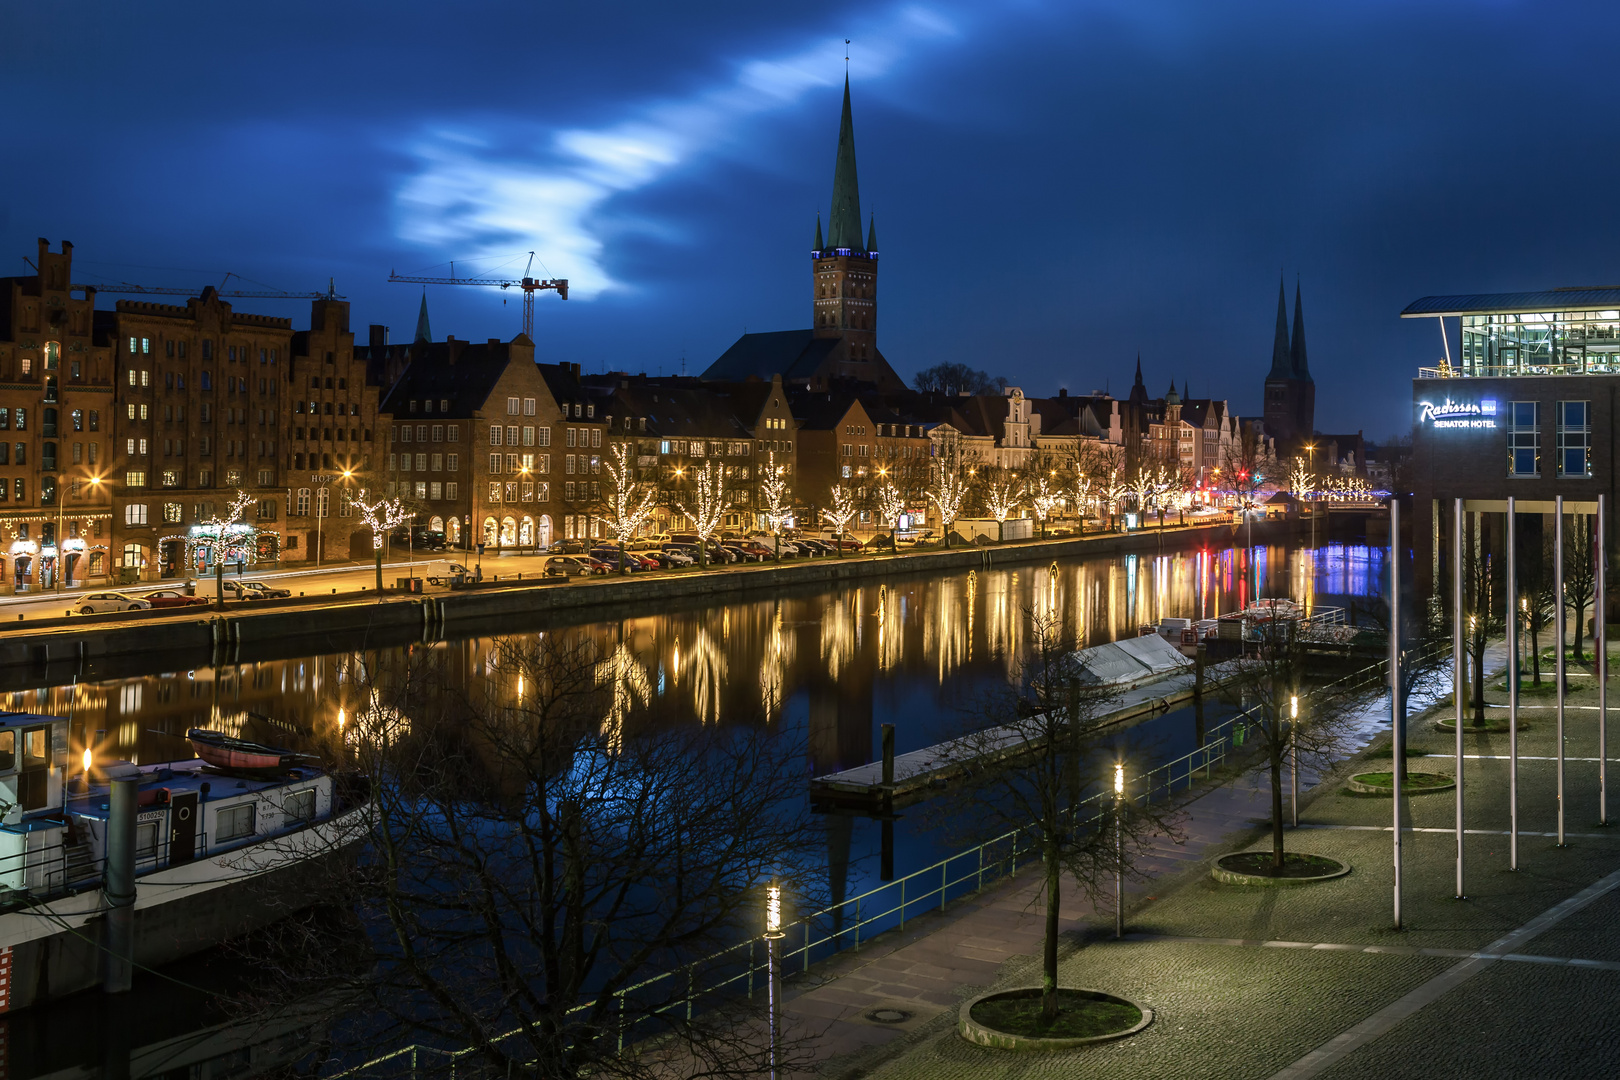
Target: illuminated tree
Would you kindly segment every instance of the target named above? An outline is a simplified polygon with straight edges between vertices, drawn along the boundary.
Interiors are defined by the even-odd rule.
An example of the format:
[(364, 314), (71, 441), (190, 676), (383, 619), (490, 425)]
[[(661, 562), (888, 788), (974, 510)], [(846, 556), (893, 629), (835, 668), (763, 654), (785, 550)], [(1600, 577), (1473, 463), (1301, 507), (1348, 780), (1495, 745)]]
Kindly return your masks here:
[(711, 460), (705, 463), (702, 469), (696, 471), (693, 507), (689, 508), (685, 503), (676, 503), (680, 510), (693, 524), (693, 531), (698, 535), (700, 567), (706, 567), (707, 547), (709, 539), (718, 528), (726, 509), (723, 485), (723, 470)]
[(605, 500), (605, 512), (597, 516), (622, 545), (634, 537), (644, 523), (652, 517), (656, 503), (656, 497), (651, 487), (637, 480), (629, 456), (629, 449), (625, 443), (614, 443), (611, 455), (604, 465), (608, 478), (608, 489)]
[(901, 514), (905, 512), (906, 506), (905, 501), (897, 487), (885, 477), (876, 494), (876, 501), (880, 519), (889, 527), (895, 527)]
[(1315, 489), (1314, 478), (1308, 465), (1304, 458), (1296, 456), (1290, 463), (1287, 480), (1290, 493), (1299, 499), (1307, 498)]
[(959, 455), (954, 447), (942, 447), (940, 455), (933, 462), (931, 472), (931, 484), (927, 493), (929, 499), (938, 508), (947, 549), (952, 525), (957, 520), (969, 486), (962, 472)]
[(379, 592), (383, 589), (382, 566), (383, 545), (387, 533), (410, 520), (411, 516), (398, 498), (386, 498), (373, 502), (367, 501), (367, 490), (361, 489), (352, 504), (366, 526), (372, 530), (376, 577), (376, 588)]
[(838, 553), (841, 558), (843, 551), (843, 539), (849, 523), (857, 513), (855, 497), (851, 490), (842, 484), (834, 484), (830, 491), (830, 505), (822, 511), (824, 518), (837, 530), (838, 540)]
[(225, 517), (213, 516), (198, 523), (184, 539), (188, 550), (188, 561), (194, 565), (198, 553), (205, 553), (220, 585), (217, 595), (218, 605), (224, 606), (223, 578), (224, 566), (228, 561), (247, 562), (252, 557), (258, 530), (253, 526), (241, 520), (248, 506), (254, 503), (253, 497), (238, 490)]
[(998, 521), (1004, 521), (1012, 516), (1027, 492), (1025, 484), (1015, 473), (986, 470), (987, 474), (984, 481), (984, 504), (990, 515)]
[(1048, 476), (1043, 473), (1036, 477), (1031, 490), (1031, 503), (1033, 511), (1040, 524), (1041, 534), (1044, 539), (1044, 528), (1047, 518), (1061, 508), (1067, 499)]
[(774, 451), (769, 451), (765, 467), (762, 471), (759, 485), (760, 495), (765, 505), (765, 516), (771, 533), (779, 533), (790, 510), (790, 487), (786, 478), (787, 466), (777, 466)]

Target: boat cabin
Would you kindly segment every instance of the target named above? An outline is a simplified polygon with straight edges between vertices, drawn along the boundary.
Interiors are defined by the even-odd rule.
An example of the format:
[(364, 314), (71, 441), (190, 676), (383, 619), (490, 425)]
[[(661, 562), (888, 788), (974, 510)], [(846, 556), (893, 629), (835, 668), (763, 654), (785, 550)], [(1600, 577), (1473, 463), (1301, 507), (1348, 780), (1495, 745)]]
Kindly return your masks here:
[(130, 779), (137, 783), (136, 877), (223, 854), (331, 820), (337, 808), (332, 777), (312, 763), (276, 770), (221, 770), (197, 758), (138, 766), (124, 761), (94, 763), (89, 771), (71, 768), (66, 718), (17, 713), (0, 713), (0, 798), (5, 804), (0, 820), (0, 905), (25, 895), (34, 899), (99, 883), (105, 856), (111, 780)]

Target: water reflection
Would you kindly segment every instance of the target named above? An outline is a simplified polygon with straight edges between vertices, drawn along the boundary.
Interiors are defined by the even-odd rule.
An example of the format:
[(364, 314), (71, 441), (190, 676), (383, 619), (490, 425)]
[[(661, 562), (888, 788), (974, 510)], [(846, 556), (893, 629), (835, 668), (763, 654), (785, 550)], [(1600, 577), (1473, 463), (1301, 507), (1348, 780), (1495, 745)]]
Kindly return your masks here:
[[(1377, 595), (1385, 569), (1384, 549), (1331, 544), (1316, 551), (1230, 548), (1157, 556), (1075, 560), (830, 589), (824, 593), (729, 603), (714, 608), (584, 624), (562, 631), (593, 649), (598, 685), (608, 689), (600, 728), (611, 743), (638, 724), (808, 722), (812, 770), (831, 769), (870, 761), (874, 721), (894, 722), (900, 753), (928, 744), (949, 733), (957, 703), (1016, 669), (1029, 643), (1030, 617), (1045, 619), (1082, 647), (1136, 634), (1139, 626), (1166, 617), (1210, 618), (1243, 605), (1256, 592), (1336, 605)], [(336, 731), (342, 718), (351, 725), (366, 703), (350, 699), (356, 688), (408, 663), (411, 656), (432, 652), (460, 691), (479, 701), (521, 700), (534, 689), (511, 679), (497, 686), (488, 677), (497, 645), (485, 639), (156, 674), (115, 682), (41, 688), (10, 694), (5, 705), (72, 716), (76, 753), (89, 744), (101, 760), (161, 761), (190, 753), (183, 737), (188, 727), (214, 727), (247, 738), (273, 741)]]

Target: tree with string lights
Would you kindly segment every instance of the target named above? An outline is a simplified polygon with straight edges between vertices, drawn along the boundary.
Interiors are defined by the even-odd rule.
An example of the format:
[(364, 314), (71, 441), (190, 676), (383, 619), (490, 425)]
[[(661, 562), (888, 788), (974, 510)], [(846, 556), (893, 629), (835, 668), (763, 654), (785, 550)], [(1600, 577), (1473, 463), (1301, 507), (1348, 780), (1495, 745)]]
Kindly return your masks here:
[(677, 503), (678, 508), (693, 524), (693, 530), (699, 538), (699, 567), (707, 568), (707, 546), (710, 538), (717, 529), (725, 512), (723, 481), (723, 469), (717, 467), (713, 461), (707, 461), (701, 470), (696, 471), (693, 505), (690, 509), (685, 503)]
[(204, 553), (214, 569), (217, 585), (217, 604), (224, 607), (223, 573), (225, 564), (234, 553), (239, 563), (245, 563), (252, 551), (258, 530), (243, 520), (246, 509), (254, 503), (254, 497), (239, 490), (233, 498), (231, 505), (224, 517), (212, 516), (200, 522), (185, 539), (189, 549), (189, 559), (194, 563), (198, 552)]
[(1030, 491), (1031, 506), (1039, 523), (1042, 539), (1047, 519), (1063, 506), (1066, 500), (1064, 495), (1054, 482), (1044, 474), (1038, 474)]
[(388, 533), (412, 518), (398, 497), (369, 501), (366, 489), (361, 489), (352, 504), (365, 526), (372, 530), (377, 592), (383, 590), (382, 559), (384, 540)]
[(604, 465), (608, 480), (608, 489), (604, 498), (605, 512), (596, 516), (620, 543), (620, 571), (628, 574), (625, 546), (652, 516), (656, 507), (656, 494), (650, 486), (636, 479), (626, 443), (613, 443), (611, 455)]
[(927, 495), (939, 511), (946, 548), (950, 546), (949, 540), (951, 528), (958, 517), (968, 489), (968, 483), (962, 472), (959, 455), (954, 447), (942, 447), (942, 452), (933, 462), (930, 486)]
[(842, 557), (844, 537), (849, 523), (857, 514), (855, 495), (849, 488), (841, 484), (834, 484), (830, 490), (830, 505), (822, 511), (823, 517), (836, 529), (838, 538), (838, 555)]
[(780, 532), (790, 512), (790, 486), (786, 476), (788, 466), (776, 464), (774, 450), (767, 453), (767, 461), (761, 475), (759, 485), (760, 498), (764, 502), (766, 522), (776, 541), (777, 557), (780, 561)]

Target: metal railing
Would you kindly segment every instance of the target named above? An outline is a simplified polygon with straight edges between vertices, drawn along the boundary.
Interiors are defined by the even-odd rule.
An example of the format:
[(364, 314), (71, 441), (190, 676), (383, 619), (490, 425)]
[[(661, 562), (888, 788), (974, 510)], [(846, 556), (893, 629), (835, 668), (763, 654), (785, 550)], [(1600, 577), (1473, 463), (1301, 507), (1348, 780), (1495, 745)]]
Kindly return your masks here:
[[(907, 920), (932, 911), (943, 911), (950, 901), (972, 896), (1041, 857), (1033, 825), (1016, 829), (785, 925), (778, 958), (785, 976), (808, 971), (812, 963), (848, 950), (856, 952), (874, 936), (905, 927)], [(689, 1020), (701, 1001), (732, 995), (750, 999), (764, 990), (768, 973), (763, 938), (756, 937), (613, 993), (620, 1022), (615, 1038), (618, 1050), (639, 1038), (638, 1028), (667, 1012), (682, 1012)], [(1214, 779), (1216, 769), (1243, 755), (1249, 729), (1262, 706), (1256, 704), (1211, 727), (1201, 747), (1139, 775), (1127, 784), (1133, 801), (1145, 806)], [(334, 1074), (333, 1080), (355, 1077), (407, 1058), (410, 1077), (434, 1062), (454, 1078), (458, 1063), (478, 1053), (473, 1049), (449, 1051), (415, 1043)], [(1342, 686), (1349, 691), (1387, 681), (1387, 658), (1319, 687), (1317, 692)], [(625, 1020), (628, 1001), (650, 998), (683, 982), (686, 988), (656, 1008)], [(1089, 824), (1108, 816), (1111, 791), (1097, 791), (1070, 810), (1078, 817), (1084, 807), (1097, 810), (1079, 824)], [(574, 1007), (564, 1015), (571, 1017), (598, 1006), (594, 1000)], [(522, 1034), (519, 1028), (492, 1039), (495, 1043)]]

